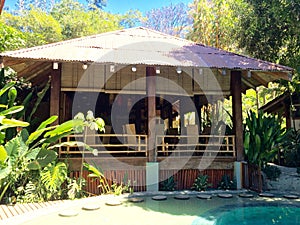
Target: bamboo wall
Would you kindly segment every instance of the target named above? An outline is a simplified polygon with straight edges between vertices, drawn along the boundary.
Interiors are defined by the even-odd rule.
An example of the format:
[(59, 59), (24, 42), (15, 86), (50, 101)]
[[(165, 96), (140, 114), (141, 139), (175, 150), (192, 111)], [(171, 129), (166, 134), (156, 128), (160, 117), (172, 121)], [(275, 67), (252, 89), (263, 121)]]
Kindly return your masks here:
[[(115, 72), (111, 72), (110, 65), (91, 64), (86, 71), (82, 69), (82, 64), (70, 63), (64, 63), (62, 69), (61, 86), (63, 90), (69, 90), (79, 88), (90, 90), (117, 92), (121, 90), (131, 92), (145, 92), (146, 88), (146, 80), (141, 78), (145, 78), (146, 74), (146, 67), (143, 65), (136, 65), (137, 69), (135, 73), (131, 71), (131, 66), (123, 66), (119, 65), (114, 67)], [(157, 84), (156, 90), (158, 94), (192, 95), (197, 94), (220, 94), (220, 90), (226, 92), (230, 92), (230, 74), (222, 75), (222, 71), (215, 69), (211, 69), (205, 68), (201, 69), (183, 68), (182, 73), (178, 74), (175, 67), (163, 66), (165, 67), (160, 67), (160, 74), (156, 75), (161, 78)]]
[[(171, 170), (160, 170), (160, 179), (161, 181), (173, 175), (175, 181), (177, 185), (176, 186), (177, 190), (187, 190), (191, 188), (195, 180), (200, 173), (204, 175), (208, 175), (208, 183), (212, 184), (211, 188), (216, 188), (221, 180), (223, 175), (228, 175), (233, 178), (233, 169), (211, 169), (200, 171), (197, 169), (185, 169), (177, 171)], [(146, 170), (113, 170), (111, 171), (105, 171), (104, 173), (110, 185), (114, 182), (113, 181), (120, 183), (124, 180), (124, 177), (127, 177), (127, 180), (130, 180), (135, 192), (146, 191)], [(88, 172), (84, 170), (84, 178), (87, 180), (86, 189), (89, 193), (96, 194), (100, 194), (98, 186), (100, 181), (88, 178)], [(77, 171), (71, 173), (71, 177), (79, 177), (80, 173)]]

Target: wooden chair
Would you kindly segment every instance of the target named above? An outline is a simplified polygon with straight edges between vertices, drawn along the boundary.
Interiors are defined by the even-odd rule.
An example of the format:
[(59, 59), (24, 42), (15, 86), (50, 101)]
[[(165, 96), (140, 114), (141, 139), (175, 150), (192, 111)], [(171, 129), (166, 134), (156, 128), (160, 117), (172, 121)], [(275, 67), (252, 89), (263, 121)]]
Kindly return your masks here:
[(138, 146), (137, 139), (135, 135), (136, 135), (136, 133), (135, 124), (127, 124), (123, 125), (123, 133), (126, 134), (125, 139), (125, 144), (129, 145), (128, 146), (128, 150), (137, 150)]
[(197, 145), (199, 140), (198, 136), (199, 134), (199, 130), (198, 125), (187, 125), (186, 129), (187, 137), (187, 148), (188, 150), (192, 150), (196, 148)]

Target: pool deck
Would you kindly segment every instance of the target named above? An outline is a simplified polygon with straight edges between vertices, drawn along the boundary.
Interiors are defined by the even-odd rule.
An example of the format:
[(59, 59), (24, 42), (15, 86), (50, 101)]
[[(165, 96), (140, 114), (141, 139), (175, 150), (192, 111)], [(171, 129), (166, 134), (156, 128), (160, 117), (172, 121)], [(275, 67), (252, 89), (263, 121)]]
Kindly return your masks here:
[(48, 207), (57, 206), (57, 205), (65, 203), (67, 200), (60, 200), (56, 201), (53, 201), (37, 203), (25, 203), (23, 204), (19, 203), (12, 205), (5, 205), (1, 204), (0, 207), (0, 220), (3, 220), (8, 219), (12, 217), (21, 215), (26, 213), (33, 212), (39, 209), (43, 209)]
[[(81, 199), (71, 200), (61, 200), (45, 202), (37, 203), (19, 203), (12, 205), (0, 205), (0, 225), (5, 224), (10, 221), (13, 221), (25, 215), (30, 217), (36, 215), (40, 211), (48, 212), (62, 208), (66, 208), (68, 204), (73, 204), (77, 202), (81, 204), (87, 203), (90, 201), (95, 200), (95, 198), (106, 199), (106, 197), (102, 195), (103, 196), (98, 196)], [(248, 190), (230, 191), (223, 191), (217, 190), (215, 191), (207, 191), (203, 192), (187, 191), (163, 192), (137, 192), (130, 196), (134, 197), (138, 197), (160, 195), (188, 195), (192, 196), (205, 194), (210, 195), (216, 196), (221, 193), (225, 194), (229, 194), (237, 195), (248, 192)], [(283, 195), (289, 193), (277, 193), (276, 195), (279, 197), (283, 197)], [(14, 222), (9, 224), (15, 224)], [(300, 199), (297, 200), (300, 201)]]

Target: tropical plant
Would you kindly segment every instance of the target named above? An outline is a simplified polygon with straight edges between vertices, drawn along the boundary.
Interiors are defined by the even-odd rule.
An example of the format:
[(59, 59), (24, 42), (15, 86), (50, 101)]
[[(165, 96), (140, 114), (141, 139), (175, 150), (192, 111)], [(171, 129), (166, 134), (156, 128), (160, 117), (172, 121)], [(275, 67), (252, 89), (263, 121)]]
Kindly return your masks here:
[(174, 179), (174, 176), (171, 176), (169, 177), (160, 183), (160, 190), (165, 191), (174, 191), (176, 187), (176, 183)]
[(100, 184), (99, 184), (98, 188), (100, 189), (100, 193), (107, 194), (112, 192), (111, 187), (110, 187), (106, 178), (103, 172), (100, 167), (95, 165), (95, 166), (92, 165), (87, 163), (83, 163), (84, 167), (88, 169), (87, 170), (91, 173), (87, 176), (96, 179), (98, 179)]
[(223, 175), (219, 184), (218, 183), (218, 187), (219, 189), (228, 190), (232, 190), (236, 189), (236, 181), (235, 179), (231, 180), (230, 176), (226, 174), (224, 175)]
[(113, 194), (118, 196), (119, 195), (123, 194), (124, 193), (131, 193), (132, 195), (133, 191), (133, 188), (131, 186), (131, 182), (132, 181), (128, 180), (128, 175), (126, 172), (125, 174), (122, 181), (121, 182), (121, 183), (116, 182), (118, 181), (113, 181), (113, 185), (112, 183), (111, 188)]
[(83, 189), (83, 188), (86, 184), (86, 180), (84, 178), (78, 177), (80, 178), (67, 178), (68, 182), (68, 188), (67, 195), (69, 199), (81, 198), (86, 196), (86, 192)]
[(284, 157), (284, 162), (286, 166), (296, 167), (300, 167), (300, 129), (297, 130), (292, 128), (287, 134), (286, 138), (283, 143), (282, 146)]
[(195, 180), (192, 186), (192, 189), (198, 191), (203, 191), (208, 190), (206, 189), (212, 185), (208, 183), (208, 175), (199, 174), (197, 178)]
[(272, 180), (276, 180), (280, 177), (281, 173), (281, 170), (277, 167), (272, 165), (269, 165), (265, 166), (262, 170), (265, 174), (268, 179)]
[[(93, 112), (89, 110), (86, 116), (82, 113), (81, 112), (75, 115), (74, 119), (77, 120), (81, 121), (83, 123), (75, 125), (74, 128), (76, 133), (83, 133), (83, 143), (86, 143), (87, 141), (88, 129), (97, 131), (101, 132), (105, 130), (105, 123), (103, 119), (98, 117), (99, 118), (95, 118)], [(90, 151), (95, 155), (99, 154), (98, 153), (97, 149), (93, 149), (88, 146), (89, 145), (84, 144), (82, 152), (81, 162), (80, 177), (83, 177), (83, 172), (85, 156), (85, 150), (89, 150)]]
[(284, 139), (285, 129), (281, 128), (281, 121), (280, 117), (273, 115), (269, 115), (265, 114), (260, 110), (257, 115), (254, 111), (249, 111), (246, 120), (246, 127), (244, 137), (244, 148), (246, 159), (253, 166), (257, 167), (259, 179), (259, 191), (262, 191), (262, 186), (261, 169), (267, 165), (267, 163), (274, 159), (277, 153), (278, 153), (279, 145)]

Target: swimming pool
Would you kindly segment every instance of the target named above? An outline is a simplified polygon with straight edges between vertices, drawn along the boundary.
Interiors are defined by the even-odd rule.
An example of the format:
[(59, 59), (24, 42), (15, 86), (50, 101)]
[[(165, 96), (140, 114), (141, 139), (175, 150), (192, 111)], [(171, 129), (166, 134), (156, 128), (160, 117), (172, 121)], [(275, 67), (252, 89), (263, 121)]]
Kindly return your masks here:
[[(119, 224), (126, 225), (146, 225), (150, 224), (183, 225), (238, 225), (236, 224), (250, 225), (265, 224), (263, 225), (276, 224), (292, 225), (300, 224), (300, 200), (293, 200), (280, 197), (268, 198), (257, 197), (251, 198), (242, 198), (234, 193), (232, 198), (221, 198), (212, 193), (212, 199), (200, 199), (195, 195), (189, 195), (189, 199), (185, 200), (174, 199), (174, 195), (166, 195), (168, 200), (162, 201), (152, 200), (151, 196), (147, 197), (142, 197), (144, 201), (139, 203), (135, 203), (129, 202), (127, 198), (122, 197), (116, 198), (109, 196), (102, 196), (81, 200), (77, 200), (63, 207), (45, 211), (43, 213), (28, 215), (26, 220), (14, 221), (10, 224), (36, 225), (41, 224), (59, 224), (68, 225), (87, 224), (91, 225), (96, 224), (102, 224), (115, 225)], [(105, 203), (112, 200), (122, 201), (122, 205), (110, 206)], [(59, 216), (61, 212), (71, 213), (75, 213), (75, 216)], [(83, 207), (89, 208), (94, 210), (84, 210)]]

